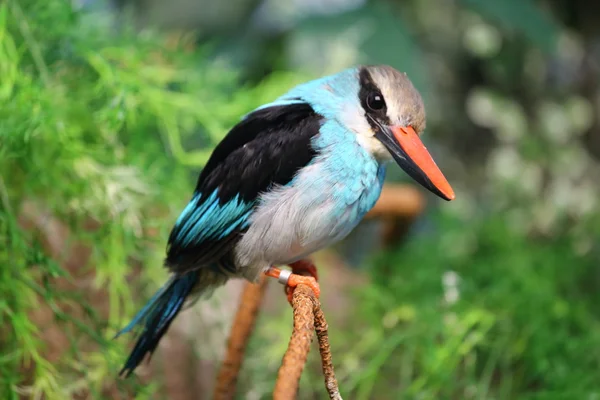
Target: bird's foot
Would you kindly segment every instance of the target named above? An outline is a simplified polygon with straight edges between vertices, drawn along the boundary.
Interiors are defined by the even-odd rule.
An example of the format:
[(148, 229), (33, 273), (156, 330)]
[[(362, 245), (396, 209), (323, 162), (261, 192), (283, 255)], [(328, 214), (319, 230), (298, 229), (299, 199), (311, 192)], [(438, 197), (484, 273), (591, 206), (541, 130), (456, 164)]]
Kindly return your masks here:
[(298, 275), (308, 276), (312, 276), (318, 282), (318, 276), (317, 269), (315, 265), (311, 260), (307, 259), (302, 259), (288, 265), (292, 268), (292, 273)]
[(309, 286), (312, 290), (318, 299), (320, 295), (320, 287), (315, 277), (310, 276), (306, 276), (291, 274), (286, 285), (285, 289), (289, 303), (292, 304), (294, 290), (299, 284), (303, 284)]
[[(266, 271), (266, 275), (278, 279), (280, 283), (284, 284), (288, 300), (292, 305), (292, 300), (294, 288), (301, 284), (305, 284), (311, 288), (317, 298), (320, 296), (320, 287), (315, 276), (304, 276), (288, 270), (282, 270), (275, 267), (271, 267)], [(313, 264), (314, 272), (316, 275), (316, 269)], [(306, 270), (298, 272), (307, 272)]]
[[(313, 278), (313, 280), (308, 280), (312, 283), (305, 281), (298, 283), (303, 283), (311, 287), (317, 298), (319, 298), (320, 292), (320, 288), (318, 284), (318, 276), (317, 269), (314, 263), (309, 259), (302, 259), (288, 265), (292, 268), (292, 274), (298, 278), (307, 278), (305, 277)], [(293, 290), (297, 285), (290, 284), (288, 280), (288, 283), (285, 287), (285, 291), (289, 302), (292, 303)]]

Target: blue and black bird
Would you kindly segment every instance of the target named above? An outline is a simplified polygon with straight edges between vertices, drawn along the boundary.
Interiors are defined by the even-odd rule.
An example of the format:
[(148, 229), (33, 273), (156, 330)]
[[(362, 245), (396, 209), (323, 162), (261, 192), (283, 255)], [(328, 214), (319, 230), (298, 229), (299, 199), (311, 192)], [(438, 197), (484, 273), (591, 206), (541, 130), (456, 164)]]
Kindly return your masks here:
[[(154, 350), (174, 319), (186, 304), (237, 276), (255, 282), (265, 273), (290, 287), (306, 282), (319, 294), (314, 265), (305, 257), (345, 237), (374, 205), (380, 195), (388, 161), (393, 159), (413, 179), (445, 200), (454, 200), (454, 192), (418, 137), (425, 127), (425, 112), (422, 98), (406, 75), (388, 66), (360, 66), (297, 86), (281, 97), (247, 114), (218, 144), (200, 175), (192, 198), (177, 220), (169, 237), (165, 265), (173, 275), (121, 333), (130, 331), (135, 325), (142, 325), (142, 331), (121, 373), (128, 375)], [(277, 266), (291, 265), (292, 271), (278, 269)], [(308, 271), (312, 276), (301, 275)]]

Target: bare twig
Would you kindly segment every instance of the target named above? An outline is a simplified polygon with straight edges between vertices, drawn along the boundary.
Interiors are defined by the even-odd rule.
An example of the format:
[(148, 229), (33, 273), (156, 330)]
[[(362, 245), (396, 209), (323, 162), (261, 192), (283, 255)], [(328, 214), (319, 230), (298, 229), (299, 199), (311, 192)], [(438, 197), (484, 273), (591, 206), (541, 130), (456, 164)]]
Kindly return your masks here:
[(317, 336), (322, 363), (322, 367), (325, 380), (325, 385), (331, 400), (343, 400), (339, 392), (338, 384), (333, 367), (332, 358), (328, 335), (328, 325), (318, 299), (313, 296), (315, 329)]
[(294, 291), (292, 302), (294, 313), (294, 326), (291, 338), (280, 368), (273, 396), (275, 400), (295, 399), (299, 386), (300, 377), (306, 363), (314, 331), (316, 328), (322, 362), (322, 367), (325, 377), (325, 383), (330, 399), (342, 400), (334, 373), (327, 331), (328, 326), (318, 300), (308, 286), (300, 284)]
[[(322, 362), (322, 367), (325, 379), (325, 383), (330, 399), (337, 400), (342, 400), (333, 368), (332, 359), (328, 337), (328, 326), (319, 301), (309, 287), (305, 285), (299, 285), (294, 291), (292, 302), (294, 317), (294, 326), (291, 338), (280, 368), (273, 396), (275, 400), (285, 400), (294, 399), (298, 390), (300, 378), (306, 363), (314, 332), (316, 331)], [(216, 400), (229, 400), (234, 398), (237, 380), (247, 344), (254, 328), (260, 306), (268, 281), (263, 278), (259, 285), (247, 284), (242, 295), (239, 308), (234, 321), (228, 343), (226, 356), (218, 375), (213, 397)]]
[(365, 217), (367, 219), (380, 218), (384, 219), (402, 217), (413, 217), (421, 214), (426, 204), (426, 199), (422, 192), (412, 185), (404, 184), (386, 184), (383, 188), (382, 192), (375, 206), (369, 211)]
[(314, 329), (314, 315), (312, 298), (314, 295), (309, 287), (304, 285), (299, 285), (294, 291), (292, 300), (294, 319), (294, 325), (288, 348), (283, 358), (276, 383), (273, 396), (274, 400), (287, 400), (296, 398), (301, 375), (307, 360)]
[(258, 285), (247, 283), (241, 296), (239, 308), (233, 323), (228, 343), (226, 355), (218, 375), (213, 397), (214, 400), (228, 400), (234, 398), (237, 380), (243, 359), (246, 347), (254, 327), (262, 300), (268, 281), (264, 276)]

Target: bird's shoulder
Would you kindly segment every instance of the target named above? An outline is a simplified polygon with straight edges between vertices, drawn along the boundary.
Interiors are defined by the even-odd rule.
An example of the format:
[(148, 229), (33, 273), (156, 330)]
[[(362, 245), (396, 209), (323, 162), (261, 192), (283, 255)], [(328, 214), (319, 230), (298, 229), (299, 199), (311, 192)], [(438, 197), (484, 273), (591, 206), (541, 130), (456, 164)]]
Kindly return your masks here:
[(219, 189), (219, 198), (224, 201), (238, 195), (246, 201), (252, 201), (262, 192), (275, 184), (283, 185), (289, 182), (300, 168), (308, 164), (316, 154), (311, 142), (319, 132), (323, 117), (315, 112), (312, 106), (303, 102), (280, 105), (276, 103), (258, 109), (245, 116), (238, 124), (234, 126), (220, 143), (216, 147), (199, 177), (195, 192), (210, 193)]

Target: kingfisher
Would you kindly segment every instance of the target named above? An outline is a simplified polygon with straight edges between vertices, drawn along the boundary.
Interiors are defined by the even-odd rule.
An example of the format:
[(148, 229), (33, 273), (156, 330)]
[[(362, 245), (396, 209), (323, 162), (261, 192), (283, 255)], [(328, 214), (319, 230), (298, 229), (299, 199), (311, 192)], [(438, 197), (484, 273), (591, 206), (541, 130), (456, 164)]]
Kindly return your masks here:
[(146, 357), (151, 355), (175, 318), (184, 307), (233, 278), (243, 278), (256, 283), (263, 274), (277, 279), (285, 285), (290, 300), (293, 288), (302, 283), (311, 287), (318, 297), (320, 292), (315, 266), (307, 256), (348, 236), (375, 204), (381, 193), (388, 161), (393, 160), (414, 180), (446, 201), (455, 199), (454, 191), (419, 138), (425, 128), (426, 116), (422, 98), (405, 73), (385, 65), (359, 66), (296, 86), (277, 99), (248, 113), (227, 134), (215, 148), (199, 176), (193, 196), (176, 221), (169, 236), (164, 264), (172, 276), (117, 336), (141, 325), (141, 332), (120, 374), (128, 377)]

